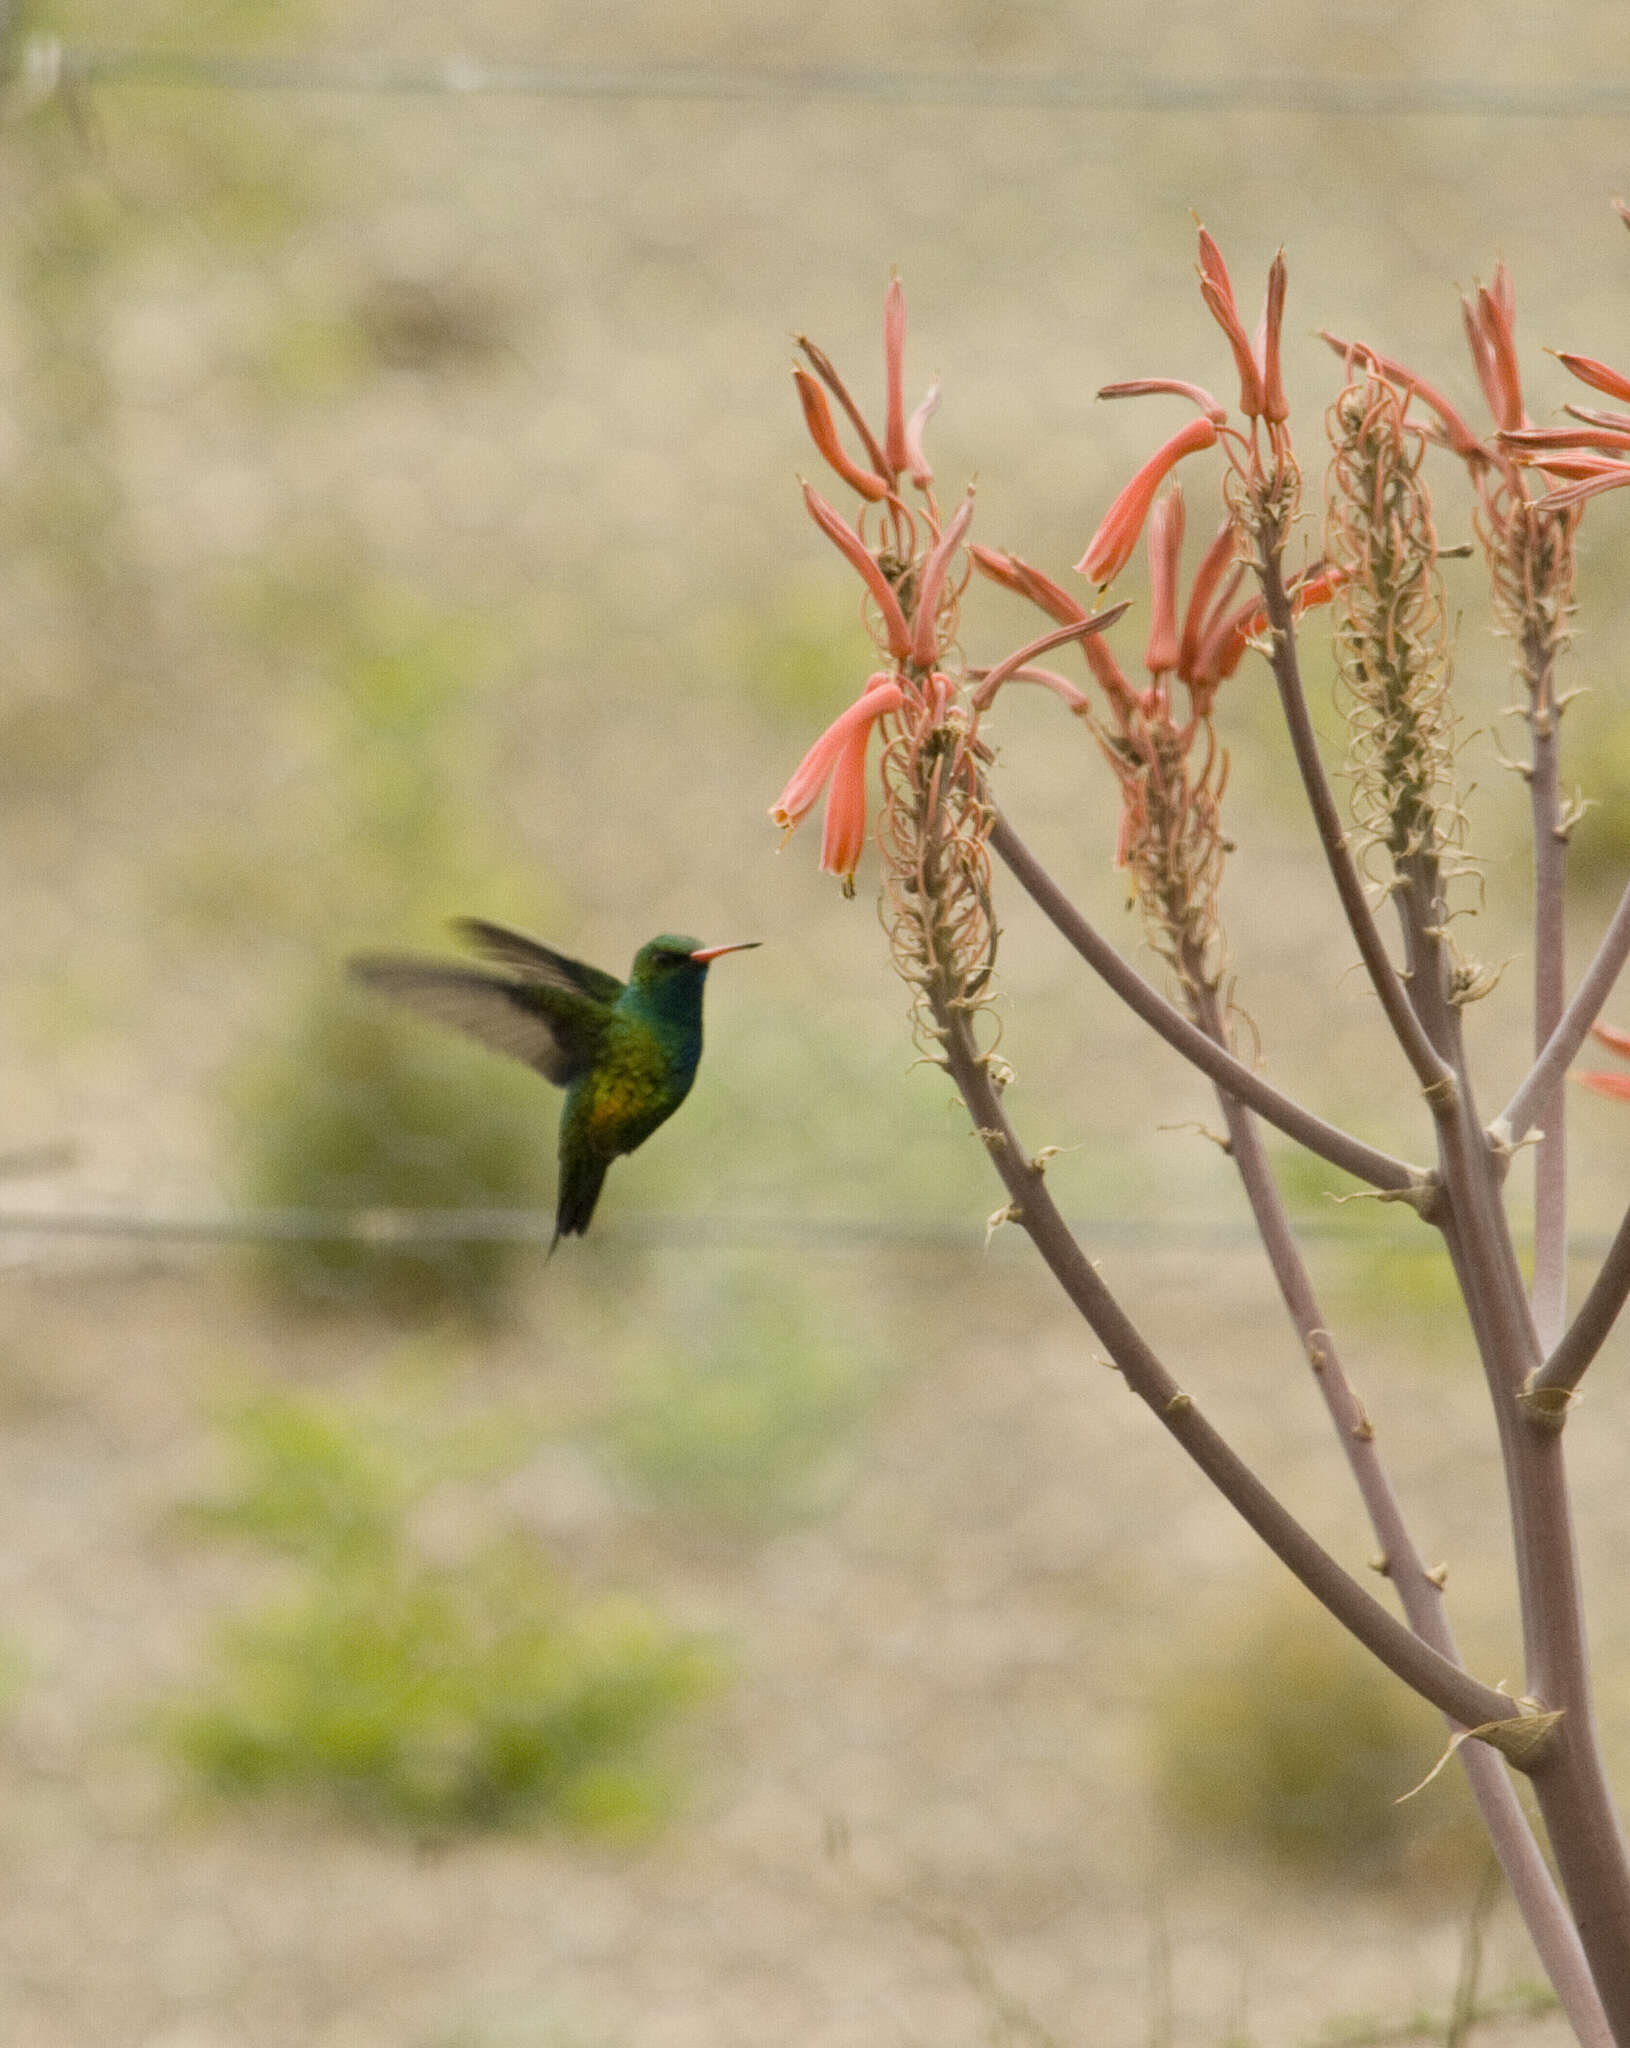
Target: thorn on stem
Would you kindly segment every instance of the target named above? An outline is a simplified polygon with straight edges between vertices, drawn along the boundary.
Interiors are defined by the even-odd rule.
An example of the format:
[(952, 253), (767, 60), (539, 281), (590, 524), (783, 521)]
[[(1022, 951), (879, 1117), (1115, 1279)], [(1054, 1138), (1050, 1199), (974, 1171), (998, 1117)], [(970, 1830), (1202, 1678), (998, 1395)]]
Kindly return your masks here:
[(1018, 1205), (1010, 1203), (992, 1213), (987, 1220), (984, 1249), (988, 1250), (996, 1231), (1006, 1223), (1022, 1221), (1024, 1212)]

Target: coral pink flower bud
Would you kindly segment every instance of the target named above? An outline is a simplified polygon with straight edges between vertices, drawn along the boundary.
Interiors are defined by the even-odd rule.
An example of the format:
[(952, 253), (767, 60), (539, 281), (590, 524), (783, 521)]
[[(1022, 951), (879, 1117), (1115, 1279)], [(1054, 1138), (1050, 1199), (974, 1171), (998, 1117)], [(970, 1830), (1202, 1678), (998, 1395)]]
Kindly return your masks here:
[(1155, 495), (1172, 468), (1187, 456), (1216, 444), (1218, 427), (1207, 417), (1191, 421), (1171, 437), (1143, 465), (1114, 501), (1076, 569), (1101, 587), (1111, 582), (1132, 554)]
[(806, 357), (822, 382), (838, 401), (859, 437), (873, 472), (883, 474), (888, 466), (883, 451), (864, 416), (834, 366), (824, 352), (805, 335), (795, 336), (797, 346)]
[(1240, 410), (1248, 417), (1261, 417), (1266, 407), (1261, 373), (1252, 346), (1240, 320), (1231, 282), (1220, 252), (1213, 238), (1203, 227), (1199, 231), (1199, 263), (1202, 299), (1229, 342), (1240, 380)]
[(1569, 352), (1555, 351), (1556, 358), (1576, 377), (1591, 386), (1621, 401), (1630, 401), (1630, 377), (1593, 358)]
[(1184, 621), (1176, 666), (1179, 674), (1186, 680), (1194, 680), (1198, 655), (1207, 624), (1207, 615), (1218, 587), (1236, 554), (1236, 536), (1232, 521), (1224, 520), (1196, 572)]
[(1611, 1050), (1625, 1057), (1630, 1057), (1630, 1033), (1598, 1022), (1591, 1027), (1591, 1035)]
[(1099, 399), (1164, 394), (1182, 395), (1190, 399), (1219, 427), (1227, 422), (1227, 409), (1204, 387), (1183, 380), (1156, 378), (1150, 379), (1124, 380), (1100, 387), (1096, 395)]
[(1550, 474), (1578, 481), (1606, 479), (1619, 484), (1630, 480), (1630, 465), (1605, 455), (1581, 453), (1573, 454), (1554, 454), (1536, 457), (1537, 465)]
[(832, 469), (859, 494), (870, 502), (877, 502), (888, 494), (887, 480), (855, 464), (841, 445), (825, 394), (816, 379), (800, 367), (795, 367), (793, 373), (807, 428), (816, 447)]
[(1283, 423), (1288, 417), (1288, 404), (1283, 386), (1281, 364), (1281, 334), (1288, 278), (1283, 249), (1277, 252), (1269, 273), (1261, 349), (1265, 417), (1273, 424)]
[(1185, 520), (1181, 487), (1176, 485), (1168, 496), (1153, 507), (1148, 524), (1148, 548), (1151, 584), (1151, 620), (1144, 660), (1151, 675), (1157, 677), (1176, 668), (1178, 660), (1177, 588)]
[(971, 543), (968, 551), (976, 566), (990, 579), (1028, 599), (1061, 623), (1086, 618), (1087, 612), (1077, 601), (1049, 578), (1019, 558)]
[(932, 663), (938, 650), (937, 612), (950, 561), (967, 530), (973, 514), (973, 497), (969, 492), (925, 560), (921, 575), (908, 658), (916, 667), (927, 668)]
[(905, 660), (909, 652), (911, 636), (899, 601), (873, 556), (858, 536), (811, 486), (805, 483), (802, 488), (806, 506), (814, 520), (861, 576), (879, 607), (883, 619), (887, 649), (896, 660)]
[(933, 472), (924, 452), (923, 436), (928, 421), (938, 409), (940, 402), (940, 383), (936, 379), (905, 425), (905, 444), (907, 467), (911, 482), (920, 490), (926, 490), (933, 482)]
[(1232, 285), (1220, 248), (1207, 229), (1200, 225), (1198, 229), (1198, 265), (1202, 281), (1211, 286), (1233, 307), (1235, 303)]
[(1483, 335), (1486, 353), (1477, 364), (1498, 427), (1516, 430), (1526, 424), (1512, 324), (1488, 287), (1478, 287), (1475, 323)]
[(892, 277), (885, 297), (884, 331), (886, 385), (886, 410), (884, 452), (891, 473), (896, 476), (908, 468), (910, 459), (906, 440), (903, 384), (906, 308), (904, 293), (897, 277)]
[(1623, 427), (1583, 426), (1548, 429), (1530, 428), (1502, 431), (1498, 437), (1503, 444), (1516, 450), (1520, 456), (1539, 455), (1546, 451), (1587, 450), (1630, 450), (1630, 421)]

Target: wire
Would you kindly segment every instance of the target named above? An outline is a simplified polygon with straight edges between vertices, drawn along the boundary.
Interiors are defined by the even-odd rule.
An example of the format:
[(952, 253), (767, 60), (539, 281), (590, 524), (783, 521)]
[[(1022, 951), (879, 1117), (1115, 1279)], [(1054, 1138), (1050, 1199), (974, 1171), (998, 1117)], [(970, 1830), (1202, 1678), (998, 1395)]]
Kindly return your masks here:
[[(387, 1249), (478, 1243), (548, 1244), (554, 1235), (553, 1213), (539, 1209), (365, 1209), (264, 1208), (160, 1213), (0, 1209), (0, 1238), (116, 1239), (176, 1244), (352, 1243)], [(613, 1225), (596, 1225), (596, 1234), (660, 1243), (922, 1247), (966, 1250), (980, 1244), (985, 1226), (958, 1219), (913, 1219), (757, 1211), (747, 1214), (630, 1213)], [(1185, 1250), (1231, 1251), (1258, 1248), (1259, 1240), (1248, 1222), (1198, 1217), (1183, 1220), (1180, 1237)], [(1151, 1245), (1146, 1220), (1123, 1214), (1075, 1219), (1072, 1226), (1085, 1243), (1126, 1245), (1163, 1255), (1172, 1245)], [(1300, 1236), (1363, 1250), (1338, 1217), (1313, 1214), (1297, 1224)], [(1569, 1247), (1573, 1256), (1596, 1256), (1606, 1249), (1607, 1235), (1583, 1232)]]
[(458, 55), (422, 61), (344, 54), (284, 57), (213, 52), (69, 45), (38, 35), (24, 40), (7, 71), (35, 99), (72, 86), (143, 84), (240, 92), (422, 96), (503, 96), (573, 100), (647, 100), (774, 103), (845, 102), (928, 108), (959, 107), (1182, 114), (1270, 113), (1329, 118), (1490, 117), (1543, 120), (1617, 117), (1630, 111), (1630, 80), (1593, 79), (1530, 88), (1451, 79), (1371, 78), (1295, 75), (1183, 80), (1078, 73), (818, 68), (779, 70), (701, 66), (512, 64)]

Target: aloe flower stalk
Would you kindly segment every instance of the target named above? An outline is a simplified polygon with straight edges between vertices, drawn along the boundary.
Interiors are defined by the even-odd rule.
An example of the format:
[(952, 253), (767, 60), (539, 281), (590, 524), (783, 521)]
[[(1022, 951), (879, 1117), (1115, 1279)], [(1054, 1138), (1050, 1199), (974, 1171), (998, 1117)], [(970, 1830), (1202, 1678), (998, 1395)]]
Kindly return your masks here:
[[(1583, 2048), (1630, 2043), (1630, 1875), (1595, 1732), (1579, 1570), (1560, 1444), (1581, 1380), (1630, 1294), (1630, 1212), (1571, 1322), (1562, 1288), (1562, 1079), (1630, 952), (1630, 887), (1572, 997), (1562, 1002), (1561, 857), (1571, 816), (1558, 784), (1556, 661), (1566, 641), (1579, 502), (1630, 479), (1630, 414), (1572, 408), (1573, 426), (1535, 426), (1521, 385), (1513, 279), (1502, 264), (1462, 301), (1466, 338), (1492, 423), (1482, 432), (1405, 364), (1326, 334), (1347, 365), (1347, 387), (1327, 418), (1334, 445), (1323, 556), (1305, 544), (1283, 355), (1288, 266), (1276, 252), (1253, 336), (1215, 238), (1199, 230), (1198, 284), (1238, 380), (1232, 407), (1186, 377), (1137, 377), (1102, 386), (1105, 398), (1179, 397), (1195, 410), (1117, 492), (1078, 565), (1100, 589), (1126, 571), (1146, 537), (1150, 591), (1140, 666), (1118, 656), (1107, 632), (1126, 605), (1095, 609), (1018, 553), (973, 540), (971, 494), (942, 516), (922, 435), (939, 393), (905, 410), (905, 293), (894, 279), (884, 300), (883, 425), (875, 429), (828, 358), (803, 341), (798, 390), (811, 440), (859, 503), (848, 518), (805, 487), (811, 515), (861, 580), (880, 665), (800, 761), (772, 813), (789, 830), (826, 796), (821, 862), (851, 892), (874, 815), (884, 924), (924, 1055), (952, 1077), (1007, 1197), (994, 1219), (1022, 1228), (1128, 1388), (1331, 1615), (1448, 1719), (1456, 1754), (1540, 1957)], [(1400, 1614), (1365, 1590), (1228, 1445), (1149, 1345), (1051, 1198), (1044, 1149), (1031, 1153), (1009, 1117), (990, 1001), (998, 931), (993, 865), (999, 861), (1096, 977), (1216, 1087), (1225, 1139), (1295, 1338), (1337, 1433)], [(1258, 1116), (1440, 1232), (1487, 1386), (1507, 1486), (1524, 1648), (1520, 1698), (1467, 1671), (1446, 1616), (1443, 1568), (1426, 1564), (1386, 1474), (1375, 1423), (1351, 1383), (1282, 1201)], [(1433, 1165), (1415, 1167), (1330, 1124), (1268, 1082), (1242, 1029), (1222, 912), (1228, 755), (1217, 720), (1260, 656), (1271, 679), (1335, 899), (1397, 1053), (1400, 1097), (1428, 1134)], [(1448, 888), (1462, 855), (1447, 626), (1425, 450), (1448, 449), (1470, 486), (1496, 607), (1527, 689), (1535, 860), (1535, 1061), (1500, 1119), (1483, 1124), (1460, 1010), (1479, 988), (1450, 945)], [(1081, 807), (1082, 826), (1122, 868), (1163, 988), (1144, 976), (1082, 914), (995, 807), (996, 720), (1011, 714), (1011, 683), (1036, 684), (1017, 716), (1067, 714), (1112, 775), (1119, 804)], [(1359, 830), (1337, 797), (1303, 682), (1299, 642), (1316, 607), (1335, 605)], [(1006, 654), (971, 664), (961, 649), (972, 572), (1035, 605), (1047, 627)], [(1531, 1299), (1507, 1215), (1507, 1170), (1517, 1138), (1542, 1129)], [(1188, 458), (1219, 449), (1225, 516), (1186, 560)], [(1630, 379), (1585, 356), (1563, 361), (1611, 401), (1630, 405)], [(1529, 1777), (1561, 1879), (1554, 1879), (1507, 1771)], [(1585, 1072), (1583, 1086), (1630, 1100), (1623, 1077)], [(1630, 1036), (1599, 1027), (1598, 1039), (1630, 1055)]]

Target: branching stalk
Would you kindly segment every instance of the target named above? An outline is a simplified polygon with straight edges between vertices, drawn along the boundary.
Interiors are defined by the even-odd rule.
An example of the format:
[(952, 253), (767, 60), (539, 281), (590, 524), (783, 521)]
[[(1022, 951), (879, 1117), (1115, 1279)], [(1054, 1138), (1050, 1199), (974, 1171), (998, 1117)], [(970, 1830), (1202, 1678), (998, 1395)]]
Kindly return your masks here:
[[(948, 1009), (936, 1011), (947, 1065), (1010, 1197), (1010, 1218), (1022, 1226), (1127, 1383), (1242, 1517), (1325, 1608), (1410, 1687), (1462, 1726), (1476, 1729), (1525, 1771), (1532, 1771), (1558, 1724), (1536, 1725), (1545, 1718), (1467, 1674), (1405, 1627), (1335, 1561), (1217, 1432), (1143, 1339), (1079, 1246), (1046, 1189), (1043, 1174), (1023, 1150), (962, 1015)], [(1538, 1750), (1528, 1752), (1523, 1738), (1531, 1721)]]
[(1519, 1143), (1538, 1126), (1538, 1104), (1556, 1090), (1607, 1000), (1630, 954), (1630, 887), (1627, 883), (1588, 969), (1550, 1033), (1536, 1061), (1500, 1115), (1495, 1128), (1509, 1144)]
[(1626, 1212), (1591, 1287), (1567, 1330), (1543, 1366), (1532, 1377), (1525, 1392), (1531, 1408), (1564, 1412), (1630, 1296), (1630, 1211)]
[[(1412, 1630), (1454, 1664), (1463, 1663), (1443, 1604), (1441, 1576), (1428, 1572), (1409, 1532), (1383, 1462), (1371, 1420), (1348, 1380), (1293, 1234), (1252, 1114), (1219, 1085), (1218, 1098), (1237, 1170), (1283, 1300), (1318, 1385), (1380, 1548), (1379, 1567), (1392, 1582)], [(1581, 2043), (1603, 2048), (1613, 2040), (1576, 1931), (1500, 1758), (1482, 1743), (1461, 1742), (1456, 1751), (1507, 1881), (1546, 1971)], [(1222, 1037), (1223, 1021), (1214, 1000), (1202, 1007), (1201, 1024), (1211, 1037)]]
[(1426, 1172), (1376, 1149), (1316, 1115), (1268, 1083), (1258, 1072), (1208, 1036), (1121, 957), (1066, 896), (1002, 814), (997, 814), (988, 842), (1059, 932), (1114, 993), (1182, 1056), (1229, 1093), (1312, 1153), (1373, 1187), (1414, 1200), (1422, 1209), (1430, 1206), (1431, 1188)]
[(1454, 1092), (1453, 1072), (1423, 1030), (1386, 949), (1348, 845), (1347, 836), (1322, 763), (1307, 706), (1296, 653), (1292, 609), (1285, 585), (1279, 547), (1261, 549), (1255, 564), (1271, 634), (1270, 660), (1301, 780), (1342, 909), (1384, 1013), (1434, 1112), (1441, 1114)]
[[(1562, 1016), (1565, 987), (1564, 875), (1567, 841), (1561, 806), (1558, 722), (1552, 678), (1555, 654), (1531, 634), (1525, 636), (1525, 663), (1530, 689), (1531, 764), (1528, 778), (1533, 839), (1533, 1026), (1535, 1055), (1539, 1058)], [(1559, 1073), (1536, 1101), (1533, 1109), (1542, 1133), (1535, 1150), (1532, 1298), (1534, 1318), (1542, 1345), (1552, 1348), (1561, 1336), (1566, 1319), (1567, 1215), (1567, 1170), (1564, 1079)]]

